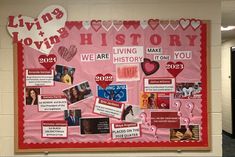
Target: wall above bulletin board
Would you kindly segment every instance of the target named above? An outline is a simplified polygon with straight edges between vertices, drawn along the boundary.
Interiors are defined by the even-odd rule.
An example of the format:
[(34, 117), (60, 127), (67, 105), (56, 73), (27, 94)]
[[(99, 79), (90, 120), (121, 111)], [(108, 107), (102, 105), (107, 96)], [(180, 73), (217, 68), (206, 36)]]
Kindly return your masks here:
[(24, 16), (10, 16), (7, 28), (15, 44), (15, 79), (15, 103), (15, 119), (16, 123), (15, 133), (16, 143), (15, 141), (16, 152), (40, 152), (45, 151), (49, 152), (84, 151), (114, 151), (175, 150), (210, 150), (210, 137), (208, 116), (209, 102), (208, 44), (209, 23), (198, 19), (161, 20), (153, 19), (136, 21), (126, 20), (122, 21), (118, 20), (106, 21), (97, 20), (85, 21), (68, 21), (65, 9), (60, 6), (54, 5), (46, 8), (35, 18)]

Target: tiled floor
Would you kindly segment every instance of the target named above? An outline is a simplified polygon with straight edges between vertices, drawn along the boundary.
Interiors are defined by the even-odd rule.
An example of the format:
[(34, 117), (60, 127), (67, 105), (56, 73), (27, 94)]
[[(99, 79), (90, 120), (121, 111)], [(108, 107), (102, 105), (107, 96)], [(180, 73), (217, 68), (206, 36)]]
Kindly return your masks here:
[(223, 157), (235, 157), (235, 139), (232, 138), (224, 134), (223, 135)]

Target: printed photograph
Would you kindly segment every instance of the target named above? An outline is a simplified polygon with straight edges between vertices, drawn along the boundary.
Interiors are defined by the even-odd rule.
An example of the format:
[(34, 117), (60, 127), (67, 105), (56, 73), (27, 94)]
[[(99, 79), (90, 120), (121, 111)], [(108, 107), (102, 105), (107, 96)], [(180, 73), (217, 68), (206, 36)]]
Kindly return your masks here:
[(158, 93), (157, 96), (157, 108), (160, 109), (169, 109), (170, 107), (170, 94), (168, 93)]
[(98, 86), (97, 85), (97, 89), (98, 97), (99, 97), (107, 99), (116, 101), (121, 102), (127, 101), (127, 89), (126, 85), (110, 85), (104, 89), (102, 87)]
[(175, 98), (182, 99), (189, 99), (187, 98), (196, 99), (200, 99), (202, 94), (201, 95), (202, 86), (201, 88), (201, 84), (200, 82), (197, 82), (193, 83), (176, 83), (176, 93), (174, 95)]
[(40, 88), (26, 88), (25, 91), (26, 95), (25, 93), (26, 101), (26, 105), (38, 105), (38, 95), (40, 95)]
[(73, 84), (74, 76), (75, 68), (65, 66), (61, 65), (56, 65), (55, 70), (54, 81), (65, 83), (69, 85), (72, 85)]
[(127, 104), (126, 103), (125, 108), (122, 115), (122, 121), (128, 122), (132, 122), (136, 123), (141, 122), (140, 114), (142, 111), (139, 107), (132, 105)]
[(67, 122), (69, 127), (70, 126), (78, 126), (80, 125), (81, 111), (82, 110), (65, 110), (64, 113), (64, 118)]
[(70, 105), (71, 104), (72, 104), (83, 100), (93, 96), (93, 95), (88, 82), (87, 81), (76, 85), (64, 90), (63, 92), (65, 95)]
[(81, 118), (80, 121), (81, 125), (80, 126), (81, 134), (101, 134), (110, 133), (109, 120), (109, 118)]
[(170, 140), (173, 141), (186, 141), (184, 140), (188, 141), (186, 140), (190, 141), (193, 140), (198, 141), (199, 139), (199, 126), (197, 125), (190, 125), (190, 127), (189, 125), (187, 129), (186, 126), (181, 126), (181, 128), (179, 129), (170, 129)]
[(143, 93), (142, 91), (140, 99), (140, 108), (143, 109), (157, 109), (157, 93)]

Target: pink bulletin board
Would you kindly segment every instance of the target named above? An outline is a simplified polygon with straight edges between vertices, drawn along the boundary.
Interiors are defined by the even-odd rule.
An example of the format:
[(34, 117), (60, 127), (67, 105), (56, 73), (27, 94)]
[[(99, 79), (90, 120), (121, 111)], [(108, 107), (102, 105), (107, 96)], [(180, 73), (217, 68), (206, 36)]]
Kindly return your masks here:
[(66, 11), (60, 6), (48, 6), (36, 19), (25, 16), (9, 16), (8, 30), (13, 39), (14, 45), (15, 81), (15, 144), (16, 152), (38, 152), (95, 151), (129, 151), (182, 150), (209, 150), (210, 146), (209, 101), (209, 53), (208, 46), (209, 22), (198, 19), (185, 19), (163, 20), (159, 19), (139, 20), (118, 20), (104, 21), (100, 20), (82, 21), (67, 21)]

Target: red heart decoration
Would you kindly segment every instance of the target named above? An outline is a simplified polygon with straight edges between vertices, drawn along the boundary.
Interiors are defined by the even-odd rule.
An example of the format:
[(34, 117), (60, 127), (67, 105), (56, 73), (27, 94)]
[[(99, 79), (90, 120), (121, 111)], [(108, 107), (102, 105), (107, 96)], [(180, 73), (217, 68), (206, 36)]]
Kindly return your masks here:
[(157, 61), (151, 61), (150, 59), (144, 58), (144, 62), (141, 63), (141, 65), (142, 69), (145, 74), (146, 75), (150, 75), (154, 73), (159, 69), (160, 65)]
[(184, 68), (184, 64), (181, 62), (172, 63), (174, 62), (168, 62), (166, 66), (167, 71), (173, 76), (176, 77)]
[(77, 49), (75, 45), (71, 45), (68, 50), (66, 47), (62, 46), (61, 45), (58, 49), (58, 54), (64, 59), (68, 62), (72, 60), (72, 58), (76, 55), (77, 51)]
[(132, 25), (134, 29), (137, 29), (139, 27), (140, 23), (140, 21), (123, 21), (123, 25), (127, 28), (125, 29), (129, 29)]
[(56, 63), (57, 59), (57, 57), (53, 54), (49, 54), (48, 56), (46, 55), (40, 55), (38, 59), (39, 63), (43, 66), (48, 70), (51, 69), (52, 66)]
[(104, 89), (108, 86), (110, 85), (108, 84), (111, 84), (113, 80), (113, 76), (112, 75), (108, 73), (109, 74), (102, 75), (104, 74), (97, 74), (95, 78), (96, 83)]
[(82, 22), (83, 21), (66, 21), (65, 26), (70, 30), (74, 27), (76, 27), (79, 31), (81, 29), (83, 25)]
[(101, 20), (92, 20), (91, 22), (91, 26), (96, 32), (100, 29), (102, 25), (101, 24)]
[(151, 30), (155, 30), (159, 24), (159, 19), (149, 19), (148, 22), (149, 26), (153, 29)]

